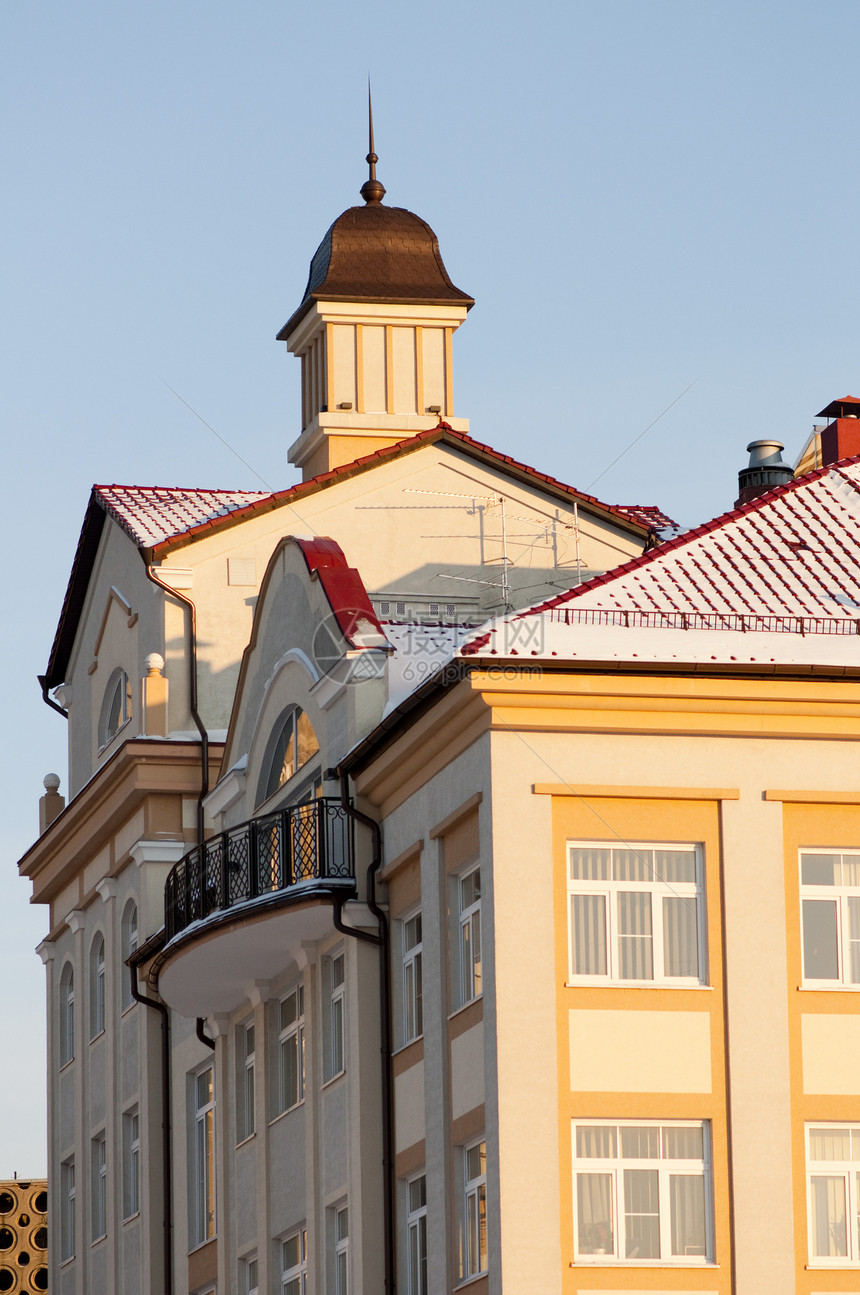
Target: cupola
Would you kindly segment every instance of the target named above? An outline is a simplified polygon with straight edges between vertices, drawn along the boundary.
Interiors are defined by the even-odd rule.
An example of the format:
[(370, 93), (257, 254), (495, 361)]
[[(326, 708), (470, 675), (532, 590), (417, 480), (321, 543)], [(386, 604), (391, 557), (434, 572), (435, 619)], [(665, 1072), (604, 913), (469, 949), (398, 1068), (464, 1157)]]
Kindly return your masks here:
[(468, 432), (468, 421), (453, 414), (452, 338), (474, 301), (453, 284), (444, 266), (435, 233), (423, 219), (406, 209), (382, 205), (385, 189), (377, 178), (371, 114), (370, 123), (369, 176), (360, 190), (365, 204), (347, 209), (333, 222), (312, 258), (307, 285), (301, 302), (277, 336), (302, 361), (302, 433), (288, 451), (289, 460), (302, 468), (304, 480), (411, 436), (443, 418), (455, 429)]

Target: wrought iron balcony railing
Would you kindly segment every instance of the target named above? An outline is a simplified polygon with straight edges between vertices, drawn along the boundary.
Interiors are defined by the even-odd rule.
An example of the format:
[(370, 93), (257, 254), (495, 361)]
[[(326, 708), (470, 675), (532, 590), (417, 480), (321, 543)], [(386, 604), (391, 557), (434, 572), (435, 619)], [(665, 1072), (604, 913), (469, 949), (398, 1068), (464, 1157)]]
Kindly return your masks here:
[(284, 894), (303, 882), (340, 883), (354, 881), (353, 821), (337, 798), (319, 798), (303, 804), (282, 809), (251, 820), (214, 837), (187, 853), (171, 870), (165, 885), (165, 921), (168, 940), (196, 922), (228, 911), (251, 900)]

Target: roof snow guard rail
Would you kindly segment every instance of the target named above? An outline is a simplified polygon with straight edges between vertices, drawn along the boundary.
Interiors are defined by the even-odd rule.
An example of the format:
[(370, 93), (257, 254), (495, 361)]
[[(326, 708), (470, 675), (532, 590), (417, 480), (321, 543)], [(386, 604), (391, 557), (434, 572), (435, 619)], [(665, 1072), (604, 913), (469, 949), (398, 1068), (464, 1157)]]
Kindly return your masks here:
[(343, 882), (355, 884), (353, 824), (339, 798), (321, 798), (266, 814), (223, 832), (188, 852), (170, 871), (165, 886), (165, 922), (168, 941), (194, 923), (226, 913), (253, 900), (259, 901), (283, 899), (295, 890), (297, 900), (308, 889), (301, 883), (322, 883), (323, 889), (343, 890)]
[(834, 618), (753, 614), (709, 613), (580, 609), (556, 607), (549, 609), (550, 619), (565, 624), (586, 624), (667, 629), (784, 633), (799, 634), (849, 635), (860, 634), (860, 618)]

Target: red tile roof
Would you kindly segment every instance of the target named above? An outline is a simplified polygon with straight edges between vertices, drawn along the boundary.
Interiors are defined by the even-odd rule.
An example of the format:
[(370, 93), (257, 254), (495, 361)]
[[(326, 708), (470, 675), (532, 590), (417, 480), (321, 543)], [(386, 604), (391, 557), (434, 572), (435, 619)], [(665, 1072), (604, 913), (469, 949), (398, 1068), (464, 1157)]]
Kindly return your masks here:
[(97, 485), (92, 488), (103, 509), (143, 548), (151, 548), (190, 530), (215, 523), (238, 509), (258, 504), (261, 500), (271, 498), (271, 493), (153, 487), (133, 487), (117, 485)]

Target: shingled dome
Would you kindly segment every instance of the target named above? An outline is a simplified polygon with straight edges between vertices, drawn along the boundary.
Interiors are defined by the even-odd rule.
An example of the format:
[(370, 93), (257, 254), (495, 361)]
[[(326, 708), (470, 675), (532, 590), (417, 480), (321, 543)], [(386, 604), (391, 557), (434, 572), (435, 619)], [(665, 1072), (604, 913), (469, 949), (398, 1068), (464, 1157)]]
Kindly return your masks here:
[(471, 308), (475, 301), (453, 285), (444, 266), (435, 234), (426, 222), (410, 211), (373, 202), (361, 207), (352, 207), (339, 216), (328, 230), (312, 259), (307, 286), (301, 303), (278, 335), (278, 340), (286, 340), (315, 301), (335, 301), (373, 303), (446, 305), (452, 303)]

